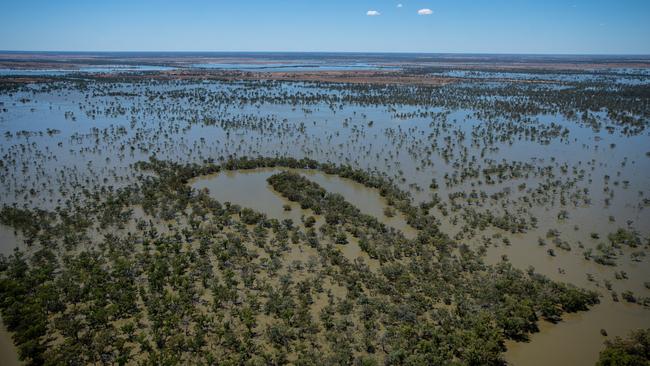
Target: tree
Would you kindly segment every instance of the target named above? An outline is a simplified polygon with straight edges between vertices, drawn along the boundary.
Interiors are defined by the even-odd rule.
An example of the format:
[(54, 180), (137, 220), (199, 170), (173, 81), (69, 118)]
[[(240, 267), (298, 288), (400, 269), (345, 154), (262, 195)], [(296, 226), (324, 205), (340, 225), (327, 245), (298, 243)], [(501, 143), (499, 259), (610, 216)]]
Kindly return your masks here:
[(605, 342), (605, 349), (600, 353), (600, 357), (597, 366), (646, 366), (650, 365), (650, 329), (633, 331), (625, 340), (617, 336), (614, 340)]

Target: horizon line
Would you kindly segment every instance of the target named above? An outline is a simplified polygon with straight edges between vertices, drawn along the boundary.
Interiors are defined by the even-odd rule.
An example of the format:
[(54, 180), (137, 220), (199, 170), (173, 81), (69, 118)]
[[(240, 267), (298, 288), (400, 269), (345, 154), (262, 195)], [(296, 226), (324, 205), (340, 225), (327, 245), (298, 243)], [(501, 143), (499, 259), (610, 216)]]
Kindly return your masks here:
[(8, 50), (0, 49), (0, 53), (65, 53), (88, 54), (115, 53), (183, 53), (187, 54), (210, 53), (248, 53), (252, 54), (256, 53), (263, 54), (281, 53), (288, 54), (292, 53), (313, 54), (408, 54), (431, 55), (488, 55), (497, 56), (501, 55), (506, 56), (510, 55), (531, 56), (637, 56), (650, 57), (650, 53), (549, 53), (540, 53), (534, 52), (530, 53), (522, 52), (475, 52), (471, 51), (457, 52), (406, 51), (307, 51), (286, 51), (288, 50), (277, 51), (259, 50), (261, 51), (221, 50), (217, 51), (211, 50), (184, 50), (182, 51), (176, 50), (82, 50)]

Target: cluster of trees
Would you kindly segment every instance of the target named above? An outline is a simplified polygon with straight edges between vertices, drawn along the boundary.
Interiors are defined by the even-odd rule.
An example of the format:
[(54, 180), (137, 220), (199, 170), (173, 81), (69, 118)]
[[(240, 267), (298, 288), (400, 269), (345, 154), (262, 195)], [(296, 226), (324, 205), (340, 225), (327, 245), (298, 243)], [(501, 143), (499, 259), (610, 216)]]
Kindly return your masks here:
[[(650, 243), (647, 239), (643, 240), (637, 230), (620, 228), (613, 232), (607, 235), (608, 242), (599, 242), (596, 246), (596, 253), (591, 249), (585, 250), (585, 258), (592, 259), (597, 263), (610, 266), (616, 266), (619, 255), (623, 253), (623, 249), (638, 249), (631, 253), (632, 260), (640, 261), (645, 255), (645, 250)], [(595, 233), (591, 234), (592, 239), (599, 239), (599, 235)]]
[[(312, 136), (306, 122), (269, 113), (259, 114), (236, 110), (230, 113), (225, 106), (248, 107), (259, 110), (261, 105), (270, 104), (287, 108), (301, 106), (305, 116), (323, 107), (336, 111), (351, 106), (387, 106), (394, 118), (432, 118), (428, 128), (371, 126), (365, 114), (361, 113), (362, 124), (348, 126), (358, 116), (344, 118), (343, 125), (350, 134), (348, 143), (361, 140), (370, 141), (370, 132), (380, 128), (391, 143), (376, 156), (378, 163), (383, 157), (395, 183), (405, 183), (408, 178), (401, 169), (392, 169), (391, 164), (401, 164), (400, 151), (407, 151), (418, 171), (427, 171), (436, 160), (436, 152), (452, 170), (444, 174), (444, 184), (448, 189), (462, 185), (464, 196), (444, 202), (437, 197), (407, 215), (411, 223), (420, 228), (432, 225), (418, 209), (435, 209), (461, 227), (455, 237), (468, 240), (491, 225), (510, 232), (522, 232), (536, 225), (530, 211), (535, 206), (550, 206), (558, 199), (563, 208), (557, 218), (566, 219), (569, 212), (564, 206), (588, 204), (591, 199), (587, 189), (575, 185), (590, 174), (579, 163), (572, 166), (564, 163), (547, 164), (541, 160), (520, 161), (492, 159), (503, 145), (517, 143), (522, 140), (543, 144), (553, 141), (572, 144), (565, 122), (544, 122), (537, 113), (557, 113), (546, 100), (546, 94), (555, 90), (533, 85), (516, 85), (511, 89), (498, 85), (476, 83), (447, 85), (443, 88), (295, 83), (243, 80), (205, 84), (190, 80), (144, 80), (139, 77), (116, 76), (89, 81), (72, 81), (45, 83), (23, 88), (15, 100), (36, 104), (40, 93), (60, 92), (62, 96), (74, 91), (84, 94), (85, 103), (79, 103), (79, 110), (90, 118), (131, 118), (131, 130), (122, 125), (105, 128), (92, 128), (89, 134), (74, 133), (71, 138), (84, 147), (79, 151), (91, 151), (123, 160), (128, 155), (157, 153), (168, 158), (178, 153), (177, 149), (189, 148), (190, 159), (207, 162), (205, 137), (190, 146), (177, 145), (176, 133), (184, 133), (194, 125), (217, 126), (231, 143), (236, 131), (277, 137), (280, 141), (301, 140), (304, 144), (289, 154), (316, 156), (306, 139), (329, 141), (340, 132)], [(626, 125), (623, 120), (608, 121), (603, 115), (576, 108), (573, 103), (560, 103), (559, 109), (580, 123), (601, 125), (607, 123)], [(30, 201), (39, 195), (43, 182), (37, 180), (26, 183), (7, 167), (5, 171), (14, 179), (0, 178), (4, 183), (15, 184), (15, 196)], [(376, 151), (364, 143), (355, 157), (350, 149), (325, 157), (357, 167), (363, 166)], [(233, 148), (219, 148), (222, 157), (240, 155), (245, 145), (249, 156), (268, 147), (257, 138), (251, 145), (236, 143)], [(615, 99), (621, 90), (579, 82), (575, 88), (589, 93), (599, 89), (599, 97)], [(77, 187), (107, 179), (103, 175), (77, 176), (72, 171)], [(507, 191), (490, 192), (493, 185), (517, 183), (520, 190), (516, 196)], [(30, 153), (33, 143), (12, 151), (10, 161)], [(466, 109), (463, 119), (466, 123), (457, 123), (450, 110), (458, 108)], [(108, 179), (123, 179), (109, 167)], [(394, 203), (409, 211), (413, 207), (398, 200)], [(154, 127), (141, 120), (164, 120)], [(166, 217), (173, 217), (174, 207), (166, 207)], [(267, 154), (286, 154), (283, 147)], [(629, 102), (627, 94), (618, 101), (627, 106)], [(416, 182), (408, 185), (415, 191), (422, 190)], [(56, 161), (51, 151), (46, 151), (47, 160)], [(606, 202), (613, 200), (613, 190), (609, 189)], [(219, 156), (211, 146), (209, 156)], [(462, 92), (468, 92), (464, 98), (457, 96)], [(75, 111), (66, 111), (66, 115), (74, 115)], [(472, 185), (471, 194), (466, 185)], [(484, 185), (486, 190), (475, 189)]]
[(650, 329), (639, 329), (631, 333), (628, 337), (624, 338), (617, 337), (612, 340), (605, 341), (605, 349), (600, 354), (597, 366), (646, 366), (650, 365)]
[[(31, 254), (4, 259), (6, 308), (21, 348), (33, 360), (66, 360), (63, 355), (77, 355), (76, 363), (118, 360), (117, 355), (178, 363), (198, 360), (200, 350), (217, 361), (243, 361), (243, 348), (256, 360), (308, 360), (324, 354), (333, 362), (443, 363), (449, 359), (486, 364), (498, 362), (503, 339), (526, 339), (540, 317), (556, 321), (564, 311), (583, 310), (596, 301), (595, 294), (550, 282), (537, 275), (512, 269), (507, 263), (487, 267), (477, 253), (457, 243), (491, 227), (514, 233), (525, 232), (538, 224), (530, 209), (559, 204), (557, 219), (569, 219), (568, 207), (591, 204), (589, 189), (577, 184), (591, 178), (598, 161), (570, 163), (555, 158), (523, 161), (493, 159), (501, 146), (522, 141), (544, 145), (551, 142), (574, 143), (566, 124), (543, 122), (536, 113), (562, 114), (579, 124), (635, 135), (647, 127), (648, 94), (641, 86), (612, 87), (579, 81), (563, 92), (535, 85), (462, 83), (439, 88), (312, 83), (300, 84), (265, 81), (226, 81), (209, 85), (188, 81), (152, 81), (120, 77), (86, 81), (39, 84), (25, 88), (0, 86), (3, 92), (19, 91), (16, 102), (36, 105), (38, 92), (87, 93), (78, 110), (65, 112), (66, 119), (131, 118), (131, 129), (118, 125), (70, 135), (84, 159), (106, 154), (107, 166), (103, 173), (79, 174), (75, 169), (55, 170), (58, 181), (71, 185), (71, 190), (60, 189), (58, 202), (46, 177), (47, 161), (57, 161), (54, 151), (39, 149), (36, 143), (13, 144), (0, 164), (2, 185), (13, 185), (17, 197), (29, 202), (42, 191), (57, 208), (52, 212), (5, 207), (0, 213), (0, 221), (22, 232)], [(254, 210), (217, 202), (187, 185), (191, 178), (215, 172), (264, 167), (314, 169), (344, 177), (378, 190), (388, 201), (387, 216), (399, 210), (419, 235), (412, 241), (298, 174), (283, 173), (269, 179), (275, 190), (315, 213), (300, 223), (273, 220)], [(428, 128), (392, 126), (366, 119), (355, 125), (353, 116), (344, 118), (342, 131), (357, 148), (338, 151), (339, 131), (312, 136), (305, 123), (266, 113), (228, 112), (230, 106), (255, 110), (267, 103), (291, 109), (301, 106), (304, 117), (324, 106), (334, 113), (348, 106), (386, 107), (395, 119), (432, 119)], [(184, 135), (192, 126), (224, 132), (217, 147), (231, 145), (242, 132), (277, 139), (281, 145), (301, 141), (292, 153), (347, 162), (339, 164), (281, 157), (231, 158), (267, 148), (260, 137), (250, 145), (207, 149), (205, 138), (184, 146)], [(623, 248), (634, 248), (633, 260), (641, 260), (645, 243), (634, 230), (621, 230), (584, 256), (598, 263), (614, 265)], [(199, 164), (177, 164), (155, 159), (137, 164), (141, 174), (129, 181), (107, 159), (154, 153), (167, 158), (180, 152)], [(431, 182), (431, 199), (416, 206), (404, 186), (421, 193), (419, 184), (406, 182), (413, 167), (417, 172), (450, 170)], [(372, 261), (370, 265), (341, 253), (341, 245), (358, 246)], [(453, 240), (439, 230), (435, 209), (459, 230)], [(4, 134), (7, 139), (31, 139), (59, 133), (55, 129), (37, 133)], [(373, 150), (371, 134), (381, 131), (388, 144)], [(123, 297), (100, 279), (107, 276), (128, 291)], [(622, 300), (647, 304), (648, 299), (620, 290)], [(571, 245), (554, 233), (550, 238), (557, 248), (571, 251)], [(450, 114), (450, 109), (469, 109), (461, 124)], [(356, 168), (379, 163), (389, 175)], [(133, 205), (141, 205), (148, 220), (134, 217)], [(330, 150), (310, 147), (307, 141), (324, 141)], [(136, 182), (117, 191), (108, 182)], [(614, 198), (612, 187), (605, 186), (606, 205)], [(77, 288), (63, 284), (59, 278), (82, 284)], [(377, 314), (386, 314), (375, 322), (367, 318)], [(62, 325), (74, 318), (74, 330)], [(288, 149), (280, 148), (270, 154), (286, 154)], [(206, 156), (229, 156), (215, 162)], [(98, 289), (88, 293), (86, 282)], [(33, 311), (49, 315), (37, 319)], [(628, 278), (622, 270), (615, 278)], [(327, 294), (327, 305), (318, 302)], [(51, 339), (71, 341), (62, 345)]]
[[(139, 361), (157, 364), (217, 363), (224, 364), (314, 363), (343, 364), (438, 364), (501, 365), (505, 339), (523, 340), (535, 329), (539, 317), (557, 321), (563, 312), (582, 311), (598, 301), (597, 294), (551, 281), (537, 273), (519, 271), (506, 262), (493, 266), (484, 264), (480, 256), (466, 245), (459, 245), (434, 228), (424, 227), (413, 240), (387, 227), (336, 195), (299, 175), (286, 172), (269, 177), (269, 182), (278, 192), (312, 210), (319, 218), (298, 223), (275, 220), (249, 209), (217, 202), (205, 192), (193, 190), (187, 183), (191, 177), (223, 169), (281, 165), (317, 169), (347, 177), (382, 190), (400, 211), (412, 214), (416, 222), (434, 222), (425, 209), (410, 205), (411, 197), (396, 189), (388, 180), (346, 167), (303, 160), (258, 158), (233, 160), (224, 164), (184, 165), (155, 160), (138, 165), (155, 173), (142, 175), (138, 183), (110, 194), (89, 191), (85, 203), (48, 213), (5, 207), (0, 217), (18, 230), (31, 233), (34, 250), (28, 257), (21, 251), (0, 260), (0, 309), (24, 360), (31, 364), (129, 363)], [(372, 258), (379, 258), (379, 266), (370, 266), (361, 258), (347, 257), (338, 247), (349, 244), (348, 235)], [(146, 215), (133, 215), (133, 205), (142, 205)], [(74, 230), (79, 234), (71, 239), (69, 233)]]

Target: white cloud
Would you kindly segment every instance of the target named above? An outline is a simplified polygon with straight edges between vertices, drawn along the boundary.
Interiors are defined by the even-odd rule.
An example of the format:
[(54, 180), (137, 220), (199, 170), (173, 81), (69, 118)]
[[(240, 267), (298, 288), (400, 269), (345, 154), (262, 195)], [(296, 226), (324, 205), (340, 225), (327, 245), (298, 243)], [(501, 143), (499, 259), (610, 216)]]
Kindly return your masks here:
[(397, 3), (397, 8), (402, 8), (403, 6), (403, 4), (399, 3), (398, 5)]
[(368, 10), (366, 14), (368, 15), (366, 16), (377, 16), (381, 15), (379, 11), (373, 10)]
[(430, 15), (434, 12), (432, 10), (427, 8), (423, 8), (423, 9), (418, 10), (418, 15)]

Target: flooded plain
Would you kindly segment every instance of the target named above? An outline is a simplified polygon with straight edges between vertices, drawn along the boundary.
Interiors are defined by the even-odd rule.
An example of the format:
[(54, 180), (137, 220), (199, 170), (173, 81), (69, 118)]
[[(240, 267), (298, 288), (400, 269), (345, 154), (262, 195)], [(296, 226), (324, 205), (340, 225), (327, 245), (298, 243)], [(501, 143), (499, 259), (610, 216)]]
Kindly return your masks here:
[[(565, 365), (595, 365), (598, 359), (598, 354), (596, 350), (602, 349), (603, 340), (616, 336), (625, 337), (631, 329), (647, 329), (650, 325), (647, 314), (647, 310), (632, 304), (626, 304), (614, 303), (607, 300), (584, 313), (573, 314), (563, 317), (562, 322), (555, 324), (544, 321), (540, 322), (540, 332), (532, 335), (529, 343), (507, 342), (508, 351), (504, 357), (511, 365), (546, 365), (550, 364)], [(600, 333), (600, 329), (605, 329), (607, 333), (606, 337)]]
[[(523, 271), (530, 267), (551, 279), (598, 291), (602, 302), (586, 312), (565, 315), (558, 324), (539, 321), (540, 332), (530, 335), (530, 342), (508, 341), (505, 359), (513, 365), (593, 365), (603, 344), (602, 328), (610, 337), (626, 335), (630, 330), (650, 327), (648, 258), (650, 174), (649, 136), (647, 128), (632, 134), (632, 127), (615, 124), (613, 115), (600, 110), (579, 114), (541, 108), (517, 114), (519, 119), (488, 115), (483, 97), (474, 105), (454, 105), (448, 100), (416, 105), (412, 99), (435, 98), (431, 94), (417, 95), (417, 90), (377, 90), (305, 83), (171, 82), (108, 83), (96, 81), (78, 85), (69, 83), (35, 84), (0, 94), (0, 153), (3, 157), (0, 193), (2, 204), (53, 209), (80, 195), (83, 188), (109, 186), (113, 189), (126, 186), (144, 173), (135, 171), (132, 164), (151, 158), (186, 163), (221, 162), (233, 157), (286, 156), (349, 165), (384, 177), (412, 195), (414, 205), (433, 202), (430, 210), (444, 232), (457, 241), (484, 252), (485, 263), (495, 264), (505, 259)], [(190, 185), (197, 190), (207, 189), (211, 197), (262, 212), (272, 219), (300, 221), (313, 213), (284, 198), (267, 183), (268, 177), (288, 169), (281, 167), (228, 171), (192, 179)], [(290, 169), (331, 192), (340, 194), (346, 201), (412, 239), (418, 232), (407, 224), (403, 212), (392, 212), (381, 192), (352, 180), (314, 170)], [(17, 240), (11, 229), (0, 225), (0, 248), (5, 256), (11, 254)], [(634, 245), (612, 245), (608, 236), (621, 228), (639, 237)], [(350, 259), (361, 255), (357, 242), (340, 247)], [(559, 83), (591, 82), (563, 75), (547, 80)], [(447, 90), (451, 97), (471, 92), (456, 85)], [(390, 93), (403, 97), (388, 105), (380, 94)], [(620, 297), (627, 290), (634, 294), (635, 304)], [(618, 295), (618, 301), (612, 300), (612, 291)]]
[(396, 67), (363, 63), (318, 63), (279, 63), (270, 62), (266, 63), (211, 63), (191, 64), (191, 68), (214, 70), (229, 70), (259, 72), (311, 72), (334, 71), (362, 71), (385, 70), (400, 70)]
[(104, 65), (100, 66), (85, 66), (77, 68), (65, 69), (54, 69), (50, 68), (44, 69), (18, 69), (0, 68), (0, 76), (65, 76), (91, 74), (108, 74), (131, 73), (169, 71), (174, 70), (174, 67), (150, 65)]
[[(507, 342), (506, 361), (514, 365), (543, 365), (552, 364), (591, 365), (596, 363), (599, 350), (606, 338), (600, 333), (603, 328), (607, 333), (607, 337), (624, 336), (632, 329), (650, 328), (650, 318), (647, 310), (637, 305), (613, 301), (606, 296), (590, 312), (565, 315), (558, 324), (540, 320), (540, 332), (532, 335), (529, 342)], [(401, 214), (396, 217), (388, 218), (382, 213), (387, 206), (385, 200), (375, 191), (350, 180), (309, 170), (297, 169), (264, 168), (252, 170), (227, 171), (213, 175), (192, 179), (192, 187), (198, 189), (208, 189), (212, 197), (222, 202), (229, 202), (254, 209), (279, 220), (291, 219), (299, 223), (304, 216), (313, 215), (312, 211), (300, 209), (299, 205), (286, 199), (273, 190), (265, 180), (272, 175), (284, 171), (296, 172), (317, 183), (331, 192), (340, 194), (362, 211), (375, 217), (385, 224), (405, 232), (409, 238), (417, 235), (417, 231), (409, 226)], [(524, 268), (530, 267), (556, 281), (572, 283), (584, 288), (603, 290), (602, 279), (612, 278), (619, 268), (624, 268), (631, 280), (627, 280), (625, 287), (639, 294), (647, 290), (645, 283), (650, 279), (650, 267), (646, 263), (627, 260), (618, 267), (603, 266), (588, 260), (580, 253), (551, 256), (546, 255), (547, 248), (537, 245), (537, 238), (545, 234), (540, 230), (534, 230), (528, 233), (511, 236), (512, 241), (520, 244), (488, 248), (486, 263), (497, 263), (505, 257), (517, 267)], [(580, 221), (580, 226), (596, 230), (601, 227), (598, 221), (590, 223), (586, 217), (581, 221), (573, 220), (571, 225), (559, 225), (559, 229), (567, 231), (564, 237), (575, 243), (582, 239), (573, 226)], [(361, 256), (358, 246), (349, 244), (341, 248), (349, 259)], [(284, 205), (292, 206), (290, 211), (283, 210)], [(373, 263), (365, 255), (364, 260)]]
[[(416, 230), (408, 225), (404, 216), (401, 212), (395, 212), (389, 217), (384, 213), (387, 206), (385, 200), (378, 192), (352, 180), (311, 170), (297, 169), (280, 169), (263, 168), (254, 170), (227, 171), (211, 176), (195, 178), (191, 184), (194, 189), (208, 189), (211, 196), (221, 202), (229, 202), (261, 212), (279, 220), (291, 219), (295, 222), (300, 222), (303, 216), (314, 215), (306, 210), (301, 210), (299, 205), (288, 200), (273, 190), (266, 180), (272, 175), (285, 171), (299, 173), (324, 188), (329, 192), (340, 194), (349, 202), (360, 209), (362, 213), (371, 215), (384, 224), (403, 232), (407, 237), (412, 238), (416, 236)], [(282, 207), (287, 204), (292, 208), (289, 212)]]
[(0, 359), (3, 365), (10, 366), (17, 366), (22, 364), (19, 359), (18, 353), (13, 343), (10, 332), (8, 332), (0, 317)]

